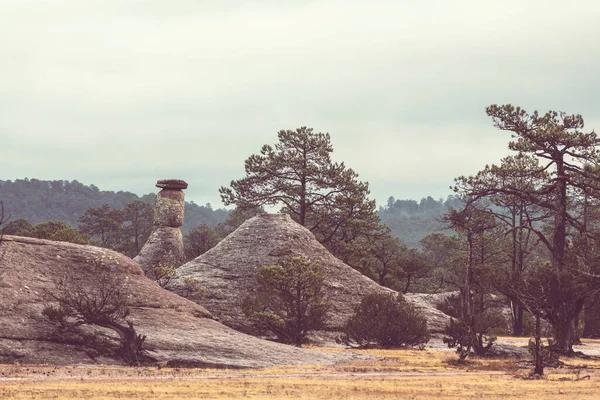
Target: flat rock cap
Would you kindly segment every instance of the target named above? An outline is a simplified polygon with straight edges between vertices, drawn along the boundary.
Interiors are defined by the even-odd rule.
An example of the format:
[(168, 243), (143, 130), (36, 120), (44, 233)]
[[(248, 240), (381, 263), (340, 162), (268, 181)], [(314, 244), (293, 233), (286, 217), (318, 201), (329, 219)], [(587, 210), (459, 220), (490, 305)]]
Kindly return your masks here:
[(162, 180), (158, 180), (156, 184), (156, 187), (164, 189), (187, 189), (188, 185), (188, 183), (182, 180), (178, 179), (166, 179)]

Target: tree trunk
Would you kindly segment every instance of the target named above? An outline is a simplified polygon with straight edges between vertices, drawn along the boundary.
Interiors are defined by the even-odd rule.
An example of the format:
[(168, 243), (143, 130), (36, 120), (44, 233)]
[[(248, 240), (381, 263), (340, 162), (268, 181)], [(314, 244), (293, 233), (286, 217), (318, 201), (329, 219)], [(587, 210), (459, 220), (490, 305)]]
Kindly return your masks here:
[(511, 307), (512, 325), (512, 336), (523, 336), (523, 308), (516, 302), (512, 301)]
[(544, 372), (543, 359), (543, 352), (541, 338), (541, 321), (539, 315), (535, 315), (535, 347), (533, 353), (534, 360), (535, 366), (533, 373), (538, 375), (543, 376)]
[(565, 265), (566, 239), (567, 211), (567, 178), (565, 174), (565, 169), (562, 157), (556, 160), (556, 190), (556, 205), (554, 219), (554, 225), (553, 246), (552, 253), (553, 261), (558, 271), (560, 272), (564, 269)]
[(139, 244), (139, 236), (140, 236), (136, 227), (134, 234), (134, 240), (136, 252), (136, 254), (139, 254), (140, 250), (141, 250)]
[(307, 207), (306, 200), (307, 182), (306, 171), (308, 166), (307, 163), (307, 152), (306, 148), (303, 148), (303, 167), (300, 178), (301, 182), (300, 195), (300, 199), (299, 222), (301, 226), (306, 226), (306, 217)]
[(583, 336), (590, 338), (596, 338), (600, 337), (600, 293), (596, 293), (595, 296), (588, 300), (588, 302), (585, 306), (584, 319), (584, 327)]
[(575, 319), (573, 315), (572, 317), (567, 316), (561, 320), (553, 322), (554, 335), (554, 339), (553, 348), (559, 353), (565, 355), (573, 355), (573, 347), (572, 333)]
[(127, 321), (128, 326), (124, 326), (115, 322), (110, 321), (103, 323), (98, 323), (98, 325), (113, 329), (119, 336), (121, 341), (122, 357), (131, 365), (137, 366), (148, 359), (144, 353), (143, 346), (146, 336), (137, 334), (132, 322)]
[(582, 310), (575, 316), (573, 328), (573, 334), (572, 343), (575, 345), (580, 345), (582, 344), (581, 339), (583, 330), (580, 325), (583, 324), (582, 313), (583, 315), (583, 310)]
[(407, 277), (407, 281), (405, 286), (404, 289), (403, 294), (405, 294), (407, 293), (411, 283), (411, 279), (412, 275), (410, 273)]
[(473, 242), (472, 234), (468, 233), (467, 236), (467, 270), (466, 270), (464, 286), (462, 292), (462, 319), (464, 323), (469, 323), (472, 313), (471, 289), (472, 283), (472, 277), (473, 273), (472, 269), (473, 259), (473, 249), (472, 240)]

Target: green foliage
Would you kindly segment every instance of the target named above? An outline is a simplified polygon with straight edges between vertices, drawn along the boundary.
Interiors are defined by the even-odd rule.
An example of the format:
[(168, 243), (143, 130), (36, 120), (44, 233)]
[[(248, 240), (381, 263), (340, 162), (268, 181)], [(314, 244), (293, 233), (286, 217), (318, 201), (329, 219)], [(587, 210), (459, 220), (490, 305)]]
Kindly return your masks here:
[(234, 204), (242, 209), (266, 206), (281, 206), (283, 211), (290, 214), (293, 219), (313, 232), (318, 240), (337, 256), (343, 258), (352, 242), (358, 238), (380, 228), (379, 219), (375, 213), (375, 202), (368, 199), (369, 192), (368, 184), (358, 181), (358, 174), (341, 163), (331, 161), (332, 146), (329, 134), (316, 133), (310, 128), (302, 127), (293, 131), (284, 129), (278, 133), (278, 142), (274, 146), (264, 145), (259, 154), (253, 154), (245, 162), (246, 177), (231, 182), (231, 187), (222, 187), (218, 190), (225, 205)]
[[(88, 209), (81, 218), (80, 231), (62, 222), (56, 221), (50, 221), (31, 226), (29, 222), (21, 218), (13, 221), (7, 225), (6, 232), (12, 235), (31, 237), (59, 241), (65, 241), (80, 244), (93, 244), (119, 251), (131, 257), (136, 256), (151, 232), (153, 219), (153, 207), (141, 201), (135, 201), (126, 205), (123, 210), (115, 210), (106, 205), (99, 208)], [(91, 241), (88, 234), (93, 236), (97, 241)]]
[(450, 323), (445, 330), (445, 336), (443, 340), (450, 348), (456, 348), (459, 355), (460, 360), (464, 360), (472, 350), (475, 354), (483, 356), (490, 350), (496, 340), (496, 335), (504, 335), (508, 333), (508, 321), (497, 308), (489, 308), (482, 310), (477, 310), (474, 315), (463, 318), (464, 313), (463, 304), (459, 295), (451, 295), (446, 298), (437, 308), (451, 317)]
[[(529, 338), (528, 347), (527, 345), (529, 354), (533, 357), (535, 364), (543, 366), (548, 365), (553, 366), (558, 365), (560, 361), (559, 358), (560, 358), (558, 353), (554, 351), (551, 339), (547, 339), (546, 344), (544, 344), (543, 340), (539, 340), (537, 347), (536, 344), (536, 337)], [(541, 360), (537, 361), (538, 356)]]
[(153, 223), (154, 211), (152, 206), (142, 201), (137, 200), (127, 204), (123, 209), (123, 218), (124, 226), (122, 229), (122, 237), (120, 246), (123, 252), (132, 257), (139, 254), (140, 250), (151, 234)]
[(4, 229), (4, 233), (8, 235), (25, 236), (27, 235), (25, 233), (32, 229), (33, 227), (29, 222), (24, 219), (21, 218), (14, 220), (5, 225)]
[(4, 213), (3, 201), (0, 201), (0, 238), (5, 234), (38, 238), (43, 239), (68, 242), (79, 244), (89, 244), (89, 238), (73, 228), (61, 222), (51, 221), (32, 226), (29, 222), (21, 218), (14, 220), (7, 224), (4, 223), (8, 220)]
[(221, 239), (214, 228), (212, 228), (205, 224), (201, 224), (191, 230), (188, 234), (184, 236), (184, 247), (187, 260), (192, 260), (209, 250), (218, 244)]
[(60, 325), (61, 327), (66, 328), (68, 324), (68, 313), (62, 305), (46, 304), (42, 311), (42, 315), (47, 318), (51, 321), (56, 323)]
[(243, 208), (237, 207), (229, 212), (226, 220), (217, 224), (216, 226), (212, 227), (207, 224), (200, 224), (188, 232), (184, 237), (184, 248), (187, 260), (191, 260), (199, 256), (217, 245), (223, 239), (233, 232), (247, 220), (253, 217), (263, 211), (262, 207), (257, 207)]
[(51, 221), (43, 223), (35, 225), (24, 231), (19, 231), (17, 235), (22, 236), (31, 237), (56, 241), (63, 241), (78, 244), (89, 244), (89, 237), (81, 233), (75, 229), (61, 222)]
[[(600, 287), (596, 279), (584, 279), (598, 275), (597, 263), (589, 258), (589, 239), (593, 238), (598, 230), (598, 221), (593, 219), (593, 209), (597, 208), (600, 197), (600, 183), (597, 167), (600, 163), (600, 139), (594, 131), (583, 133), (584, 122), (581, 115), (569, 115), (564, 112), (550, 111), (542, 115), (536, 111), (529, 113), (521, 108), (508, 104), (487, 106), (486, 112), (498, 129), (511, 132), (512, 139), (507, 147), (516, 152), (516, 156), (504, 160), (500, 166), (495, 165), (487, 166), (475, 176), (457, 178), (455, 190), (463, 192), (470, 204), (484, 199), (493, 202), (500, 198), (504, 204), (515, 208), (507, 228), (513, 235), (512, 242), (520, 248), (528, 248), (524, 240), (515, 240), (515, 234), (531, 233), (547, 249), (544, 258), (552, 268), (546, 268), (546, 276), (533, 276), (532, 282), (525, 272), (526, 265), (521, 263), (527, 254), (513, 251), (512, 277), (518, 282), (516, 286), (506, 285), (510, 291), (509, 295), (539, 317), (545, 317), (553, 326), (556, 347), (563, 353), (573, 353), (574, 327), (585, 302), (592, 298)], [(581, 244), (587, 250), (579, 253), (584, 256), (573, 255)], [(539, 211), (540, 217), (531, 218), (531, 210)], [(540, 264), (540, 260), (534, 260), (531, 264)], [(545, 221), (547, 226), (539, 227)]]
[(245, 207), (237, 207), (230, 211), (228, 215), (226, 220), (216, 225), (214, 229), (218, 237), (221, 239), (225, 238), (243, 224), (244, 222), (262, 212), (264, 212), (264, 208), (257, 206), (249, 206)]
[(445, 330), (445, 336), (442, 341), (447, 344), (449, 348), (455, 348), (461, 361), (465, 359), (472, 351), (477, 355), (482, 356), (486, 355), (497, 339), (495, 334), (502, 333), (506, 333), (508, 323), (502, 314), (496, 310), (487, 309), (480, 313), (473, 316), (468, 320), (451, 318), (450, 323)]
[(159, 265), (150, 268), (150, 274), (152, 278), (156, 284), (163, 288), (168, 288), (172, 280), (175, 278), (177, 271), (175, 268)]
[(203, 297), (205, 293), (205, 289), (201, 285), (200, 279), (196, 278), (188, 277), (184, 277), (184, 297), (191, 300), (197, 301)]
[(88, 209), (79, 219), (80, 225), (80, 231), (87, 233), (97, 240), (97, 245), (118, 251), (132, 258), (137, 255), (148, 238), (152, 230), (154, 210), (151, 206), (141, 201), (135, 201), (125, 205), (122, 210), (114, 209), (105, 204), (101, 207)]
[(442, 341), (447, 344), (449, 348), (456, 348), (457, 353), (459, 356), (459, 360), (462, 361), (469, 355), (474, 342), (475, 341), (473, 333), (468, 325), (462, 321), (451, 318), (450, 323), (445, 330), (445, 336)]
[(460, 285), (461, 277), (464, 272), (466, 262), (465, 243), (457, 236), (452, 236), (440, 233), (434, 233), (427, 236), (421, 240), (422, 251), (422, 255), (425, 261), (430, 265), (432, 269), (427, 281), (422, 283), (423, 287), (423, 291), (430, 292), (441, 290), (447, 291), (454, 290)]
[(522, 335), (525, 336), (530, 336), (534, 335), (535, 331), (535, 320), (531, 313), (527, 312), (523, 314), (523, 324)]
[[(33, 179), (19, 179), (13, 180), (0, 181), (0, 200), (4, 200), (8, 212), (14, 220), (22, 218), (34, 224), (50, 221), (62, 222), (73, 227), (77, 227), (79, 218), (90, 208), (98, 208), (106, 204), (113, 209), (121, 210), (129, 203), (141, 201), (151, 206), (154, 204), (155, 194), (148, 194), (140, 197), (133, 193), (125, 192), (102, 191), (93, 185), (85, 185), (77, 181), (66, 181), (62, 180), (48, 181)], [(228, 215), (228, 211), (224, 209), (213, 210), (209, 203), (203, 206), (190, 202), (185, 203), (185, 222), (181, 231), (185, 232), (202, 223), (214, 226), (224, 221)]]
[(346, 253), (346, 257), (342, 260), (352, 266), (363, 274), (370, 277), (381, 285), (405, 293), (413, 286), (429, 275), (431, 271), (431, 266), (418, 249), (409, 249), (401, 239), (389, 236), (386, 231), (381, 234), (356, 240), (352, 244), (351, 248)]
[(324, 275), (320, 266), (300, 257), (296, 257), (285, 261), (280, 265), (261, 267), (256, 276), (258, 287), (255, 292), (244, 299), (242, 306), (243, 311), (257, 330), (261, 332), (269, 332), (275, 335), (280, 341), (298, 346), (305, 342), (308, 332), (324, 328), (328, 311), (330, 307), (322, 290)]
[(425, 257), (422, 251), (414, 249), (407, 249), (403, 255), (401, 261), (401, 273), (400, 277), (404, 280), (404, 286), (401, 291), (406, 294), (409, 290), (412, 284), (420, 284), (422, 288), (424, 283), (420, 280), (430, 277), (434, 268)]
[(364, 297), (352, 316), (347, 323), (343, 340), (348, 344), (353, 342), (363, 346), (374, 345), (387, 348), (425, 344), (429, 339), (426, 320), (417, 309), (405, 301), (400, 294), (396, 295), (389, 293), (373, 293)]
[(445, 314), (451, 317), (456, 319), (460, 318), (462, 312), (461, 307), (461, 303), (460, 296), (456, 295), (450, 295), (445, 298), (441, 303), (436, 306), (437, 309), (441, 311)]
[[(576, 268), (562, 271), (557, 271), (551, 263), (545, 262), (531, 267), (530, 271), (522, 281), (516, 283), (513, 290), (532, 313), (545, 318), (552, 324), (554, 337), (560, 337), (567, 336), (570, 341), (575, 339), (573, 332), (575, 320), (573, 316), (577, 315), (584, 300), (582, 296), (598, 283), (596, 278), (582, 272)], [(565, 349), (555, 340), (556, 350), (565, 354)], [(559, 322), (570, 319), (570, 324), (564, 325)]]
[[(204, 223), (209, 226), (214, 227), (223, 222), (229, 217), (229, 211), (224, 208), (213, 209), (210, 203), (203, 205), (199, 205), (192, 201), (188, 202), (185, 202), (185, 206), (184, 210), (185, 214), (185, 219), (184, 224), (181, 229), (183, 233), (187, 233), (196, 226)], [(154, 196), (152, 196), (152, 204), (154, 201)]]
[(113, 209), (106, 204), (98, 208), (89, 208), (79, 219), (79, 230), (83, 233), (99, 241), (99, 245), (103, 247), (114, 248), (118, 245), (124, 219), (122, 210)]
[(508, 322), (499, 309), (487, 309), (482, 314), (478, 314), (475, 316), (474, 331), (479, 334), (490, 335), (490, 337), (494, 337), (494, 335), (504, 335), (508, 334)]
[[(73, 332), (86, 335), (79, 327), (86, 325), (92, 325), (109, 329), (116, 333), (119, 347), (115, 352), (115, 356), (121, 357), (131, 365), (138, 365), (144, 362), (154, 360), (147, 353), (144, 347), (146, 336), (138, 334), (129, 316), (129, 309), (127, 305), (127, 297), (126, 283), (119, 281), (118, 276), (111, 271), (111, 265), (105, 264), (116, 262), (103, 256), (60, 280), (52, 290), (45, 290), (47, 294), (56, 304), (46, 303), (41, 314), (57, 325), (59, 330), (64, 333)], [(96, 338), (105, 335), (95, 334)]]
[(443, 215), (450, 209), (458, 206), (459, 200), (454, 196), (450, 196), (445, 200), (442, 199), (436, 200), (429, 196), (426, 198), (422, 198), (420, 202), (413, 200), (397, 200), (392, 197), (389, 198), (386, 206), (379, 208), (378, 215), (383, 223), (390, 228), (392, 236), (400, 237), (409, 247), (418, 248), (422, 239), (431, 234), (444, 232), (444, 226), (439, 219)]

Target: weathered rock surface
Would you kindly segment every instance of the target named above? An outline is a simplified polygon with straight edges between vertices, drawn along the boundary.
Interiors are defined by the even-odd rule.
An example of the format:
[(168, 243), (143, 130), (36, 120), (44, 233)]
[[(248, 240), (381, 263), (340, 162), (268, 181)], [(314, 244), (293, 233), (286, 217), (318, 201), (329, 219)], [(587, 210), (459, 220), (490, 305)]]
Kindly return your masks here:
[[(160, 361), (173, 365), (239, 367), (259, 367), (277, 364), (329, 364), (348, 359), (349, 355), (324, 353), (302, 349), (262, 340), (233, 330), (215, 321), (205, 308), (161, 288), (145, 276), (139, 266), (130, 259), (116, 252), (91, 246), (86, 246), (37, 239), (5, 236), (0, 251), (3, 255), (0, 266), (0, 363), (14, 362), (23, 363), (46, 363), (60, 365), (83, 363), (95, 363), (114, 364), (121, 361), (104, 356), (91, 359), (89, 348), (80, 341), (73, 340), (65, 341), (64, 336), (56, 335), (56, 327), (42, 315), (44, 305), (53, 302), (48, 292), (54, 290), (58, 280), (77, 271), (77, 276), (82, 276), (82, 285), (92, 287), (99, 277), (89, 274), (91, 264), (100, 262), (102, 273), (110, 273), (116, 279), (124, 284), (131, 313), (128, 318), (133, 321), (139, 334), (147, 335), (146, 343), (151, 355)], [(111, 330), (103, 332), (115, 337)]]
[[(293, 221), (288, 215), (263, 213), (247, 221), (215, 247), (197, 258), (185, 264), (178, 269), (177, 276), (171, 287), (177, 293), (185, 296), (184, 278), (199, 278), (206, 295), (198, 301), (225, 324), (243, 331), (251, 331), (246, 319), (241, 309), (241, 302), (256, 286), (255, 275), (261, 266), (278, 264), (282, 258), (301, 256), (313, 262), (320, 264), (325, 274), (325, 290), (332, 305), (327, 330), (340, 331), (364, 296), (372, 292), (394, 292), (389, 289), (381, 286), (336, 258), (318, 242), (310, 231)], [(421, 299), (408, 296), (406, 298), (422, 309), (427, 318), (430, 329), (435, 332), (442, 331), (450, 318)]]
[(428, 319), (428, 326), (432, 332), (444, 332), (445, 328), (449, 323), (451, 317), (436, 308), (445, 301), (449, 297), (457, 294), (459, 292), (443, 292), (441, 293), (430, 294), (420, 293), (408, 293), (403, 296), (414, 305), (426, 310), (427, 310), (430, 316)]
[(170, 189), (187, 189), (188, 185), (185, 181), (178, 179), (164, 179), (166, 180), (161, 180), (157, 181), (156, 187)]
[(158, 266), (176, 268), (183, 264), (186, 260), (184, 251), (183, 240), (180, 228), (184, 222), (185, 196), (182, 190), (188, 186), (184, 180), (168, 179), (170, 180), (159, 180), (156, 185), (163, 189), (156, 195), (154, 210), (153, 230), (148, 240), (134, 259), (143, 269), (147, 274), (152, 275), (152, 268)]
[(148, 239), (139, 255), (134, 258), (134, 261), (138, 263), (152, 278), (150, 269), (155, 266), (166, 266), (174, 268), (181, 265), (185, 259), (183, 252), (183, 240), (180, 228), (166, 227), (154, 227)]
[(183, 190), (163, 189), (157, 195), (155, 200), (154, 215), (154, 226), (161, 227), (168, 227), (179, 228), (183, 225), (184, 221), (185, 198)]

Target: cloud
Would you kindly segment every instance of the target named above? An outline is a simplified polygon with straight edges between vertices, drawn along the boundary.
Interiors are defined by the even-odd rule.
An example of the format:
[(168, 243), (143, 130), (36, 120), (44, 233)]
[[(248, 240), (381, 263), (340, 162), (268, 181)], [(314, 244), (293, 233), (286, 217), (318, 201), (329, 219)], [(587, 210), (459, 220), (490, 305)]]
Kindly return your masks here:
[(0, 141), (0, 179), (28, 177), (77, 180), (111, 190), (151, 191), (155, 179), (172, 176), (190, 180), (189, 199), (218, 204), (217, 188), (243, 175), (243, 160), (276, 139), (276, 131), (307, 125), (331, 133), (336, 159), (343, 160), (369, 182), (380, 204), (389, 196), (416, 197), (446, 194), (454, 176), (472, 173), (507, 154), (508, 136), (493, 129), (483, 110), (490, 103), (514, 103), (530, 109), (555, 109), (584, 114), (590, 130), (600, 123), (596, 67), (600, 61), (595, 24), (600, 4), (593, 1), (572, 2), (544, 1), (517, 2), (439, 1), (231, 1), (227, 2), (106, 0), (33, 2), (18, 0), (0, 0)]

